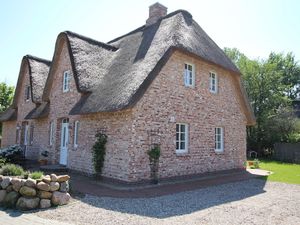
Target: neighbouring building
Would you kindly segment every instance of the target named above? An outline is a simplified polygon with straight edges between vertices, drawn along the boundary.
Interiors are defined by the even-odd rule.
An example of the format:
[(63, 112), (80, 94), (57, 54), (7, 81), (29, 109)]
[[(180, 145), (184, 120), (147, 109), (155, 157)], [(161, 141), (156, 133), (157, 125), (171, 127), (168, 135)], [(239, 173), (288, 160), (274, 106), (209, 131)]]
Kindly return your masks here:
[(71, 169), (89, 174), (94, 173), (92, 161), (92, 147), (96, 140), (96, 132), (105, 133), (108, 137), (103, 173), (104, 177), (130, 182), (150, 179), (149, 159), (146, 151), (155, 145), (160, 145), (161, 151), (159, 166), (159, 177), (162, 178), (238, 168), (242, 168), (246, 158), (246, 126), (255, 124), (255, 120), (245, 92), (241, 84), (241, 73), (225, 54), (193, 19), (191, 14), (184, 10), (180, 10), (167, 14), (167, 8), (158, 3), (151, 6), (146, 24), (130, 32), (107, 43), (100, 42), (68, 31), (60, 33), (57, 38), (52, 62), (27, 55), (22, 60), (15, 96), (12, 106), (0, 116), (3, 126), (2, 147), (16, 143), (26, 146), (26, 154), (28, 158), (38, 159), (43, 151), (49, 151), (49, 162), (53, 164), (62, 164)]

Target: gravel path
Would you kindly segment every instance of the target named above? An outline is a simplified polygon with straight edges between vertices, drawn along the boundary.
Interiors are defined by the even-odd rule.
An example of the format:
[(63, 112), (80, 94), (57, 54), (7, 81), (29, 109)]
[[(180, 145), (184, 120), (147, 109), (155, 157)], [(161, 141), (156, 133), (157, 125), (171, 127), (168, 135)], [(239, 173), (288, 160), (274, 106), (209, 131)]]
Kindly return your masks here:
[(252, 179), (250, 180), (210, 187), (187, 192), (153, 198), (140, 198), (132, 199), (101, 197), (87, 196), (66, 206), (44, 211), (35, 212), (34, 214), (43, 218), (54, 219), (75, 224), (83, 225), (88, 224), (159, 224), (213, 224), (278, 224), (300, 224), (300, 185), (294, 185), (272, 182), (268, 182), (258, 179)]

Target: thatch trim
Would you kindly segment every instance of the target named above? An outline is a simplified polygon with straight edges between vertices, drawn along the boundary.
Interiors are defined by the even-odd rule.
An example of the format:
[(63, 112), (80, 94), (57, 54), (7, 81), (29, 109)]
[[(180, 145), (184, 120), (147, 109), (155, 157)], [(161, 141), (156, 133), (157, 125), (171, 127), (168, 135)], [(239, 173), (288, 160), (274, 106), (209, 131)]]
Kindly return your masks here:
[(2, 122), (13, 121), (17, 119), (17, 109), (15, 108), (9, 107), (8, 109), (1, 113), (0, 114), (0, 122)]

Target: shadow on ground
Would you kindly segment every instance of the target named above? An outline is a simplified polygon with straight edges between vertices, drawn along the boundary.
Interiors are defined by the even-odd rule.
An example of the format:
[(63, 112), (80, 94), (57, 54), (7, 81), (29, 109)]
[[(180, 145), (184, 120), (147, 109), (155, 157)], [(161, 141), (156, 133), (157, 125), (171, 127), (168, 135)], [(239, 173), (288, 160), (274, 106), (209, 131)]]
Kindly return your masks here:
[(238, 182), (229, 183), (221, 185), (213, 186), (195, 190), (157, 197), (145, 198), (123, 198), (101, 197), (97, 197), (90, 195), (88, 195), (80, 200), (85, 203), (93, 206), (123, 213), (132, 214), (156, 218), (165, 218), (184, 215), (215, 206), (244, 199), (250, 197), (264, 193), (265, 180), (260, 179), (251, 179)]

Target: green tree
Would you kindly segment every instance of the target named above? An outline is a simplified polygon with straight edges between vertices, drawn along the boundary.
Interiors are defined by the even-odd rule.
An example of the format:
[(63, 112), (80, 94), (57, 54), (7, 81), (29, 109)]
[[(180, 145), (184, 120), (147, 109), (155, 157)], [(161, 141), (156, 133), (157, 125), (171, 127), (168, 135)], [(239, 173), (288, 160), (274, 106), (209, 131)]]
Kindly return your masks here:
[[(290, 107), (291, 102), (299, 92), (296, 85), (299, 84), (299, 65), (294, 61), (294, 56), (290, 53), (285, 56), (282, 54), (271, 53), (267, 60), (252, 60), (248, 58), (236, 48), (233, 49), (225, 48), (225, 52), (242, 72), (243, 84), (246, 90), (256, 118), (256, 125), (247, 129), (248, 144), (248, 148), (256, 150), (260, 152), (266, 148), (272, 148), (275, 142), (285, 140), (289, 133), (294, 132), (293, 127), (284, 131), (279, 128), (279, 123), (275, 123), (275, 117), (279, 121), (283, 121), (282, 116), (284, 111), (287, 111)], [(279, 134), (273, 132), (278, 132), (283, 131)]]
[[(0, 113), (6, 110), (11, 104), (13, 99), (14, 91), (14, 87), (12, 86), (8, 86), (8, 85), (4, 83), (0, 83)], [(0, 136), (2, 133), (2, 125), (0, 122)]]

